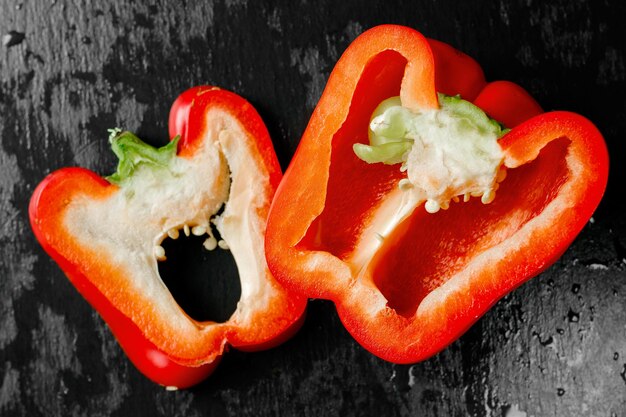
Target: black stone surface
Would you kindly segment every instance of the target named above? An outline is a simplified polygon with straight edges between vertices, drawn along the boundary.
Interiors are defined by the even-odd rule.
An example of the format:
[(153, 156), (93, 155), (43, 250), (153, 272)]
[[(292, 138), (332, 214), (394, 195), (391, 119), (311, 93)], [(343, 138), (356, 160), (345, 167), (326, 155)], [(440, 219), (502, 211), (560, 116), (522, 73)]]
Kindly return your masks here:
[[(276, 416), (626, 416), (626, 225), (626, 155), (623, 138), (626, 125), (626, 5), (620, 0), (586, 1), (354, 1), (172, 1), (4, 0), (0, 1), (0, 361), (0, 416)], [(27, 204), (34, 187), (49, 171), (74, 164), (108, 175), (116, 164), (107, 144), (107, 127), (124, 126), (154, 144), (166, 143), (168, 107), (178, 94), (190, 86), (210, 83), (236, 92), (252, 102), (266, 121), (283, 168), (287, 166), (332, 67), (349, 42), (368, 27), (389, 22), (410, 25), (428, 36), (448, 42), (479, 60), (489, 80), (509, 79), (527, 88), (546, 109), (568, 109), (590, 117), (605, 135), (611, 156), (611, 175), (606, 197), (594, 217), (565, 255), (552, 267), (503, 299), (459, 340), (428, 361), (410, 366), (388, 364), (363, 350), (344, 330), (331, 303), (312, 300), (305, 326), (292, 340), (273, 350), (257, 353), (230, 352), (213, 376), (203, 384), (187, 391), (169, 392), (142, 377), (126, 359), (108, 329), (36, 243), (28, 225)], [(237, 291), (227, 280), (218, 285)]]

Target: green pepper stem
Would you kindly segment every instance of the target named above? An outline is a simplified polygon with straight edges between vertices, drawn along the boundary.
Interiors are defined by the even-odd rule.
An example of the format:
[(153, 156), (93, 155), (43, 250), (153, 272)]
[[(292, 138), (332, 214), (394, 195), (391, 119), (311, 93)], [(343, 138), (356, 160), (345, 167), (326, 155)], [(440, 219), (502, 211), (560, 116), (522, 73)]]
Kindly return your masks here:
[(110, 135), (109, 140), (113, 151), (119, 160), (116, 172), (105, 178), (110, 182), (119, 185), (131, 177), (139, 166), (145, 165), (160, 169), (168, 167), (170, 162), (175, 156), (177, 152), (177, 147), (180, 136), (177, 136), (167, 144), (159, 148), (156, 148), (144, 142), (131, 132), (123, 131), (118, 128), (113, 129), (109, 129)]
[(456, 117), (459, 118), (464, 118), (471, 122), (474, 127), (482, 133), (489, 132), (495, 134), (499, 139), (511, 129), (506, 129), (497, 121), (489, 117), (482, 109), (470, 102), (462, 99), (460, 96), (448, 96), (438, 92), (438, 98), (440, 105)]

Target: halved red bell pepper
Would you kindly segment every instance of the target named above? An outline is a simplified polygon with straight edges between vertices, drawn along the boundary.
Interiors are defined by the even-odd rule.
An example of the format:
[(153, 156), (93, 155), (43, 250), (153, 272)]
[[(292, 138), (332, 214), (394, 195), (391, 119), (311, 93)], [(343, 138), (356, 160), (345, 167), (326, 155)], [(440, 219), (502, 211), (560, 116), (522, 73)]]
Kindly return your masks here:
[[(481, 68), (469, 57), (440, 42), (429, 40), (410, 28), (388, 25), (371, 29), (355, 39), (335, 66), (271, 206), (266, 237), (266, 257), (274, 276), (292, 291), (306, 296), (333, 300), (344, 326), (363, 347), (382, 358), (397, 363), (414, 363), (436, 354), (460, 336), (500, 298), (556, 261), (584, 226), (599, 203), (608, 180), (608, 154), (602, 137), (592, 123), (578, 115), (566, 112), (543, 113), (540, 107), (520, 86), (507, 82), (486, 83)], [(403, 200), (403, 190), (416, 187), (404, 171), (414, 151), (404, 155), (402, 168), (395, 160), (382, 163), (366, 163), (354, 153), (360, 148), (365, 158), (373, 148), (372, 129), (391, 129), (393, 118), (369, 121), (372, 114), (391, 105), (385, 100), (395, 96), (398, 117), (432, 117), (431, 127), (446, 128), (445, 122), (456, 113), (458, 126), (472, 125), (472, 129), (493, 128), (501, 138), (490, 143), (501, 157), (490, 181), (491, 191), (483, 193), (483, 203), (466, 191), (465, 202), (434, 201), (430, 208), (425, 198), (391, 222)], [(403, 140), (417, 142), (420, 132), (405, 133)], [(482, 111), (513, 130), (505, 130)], [(431, 143), (415, 153), (426, 155)], [(421, 167), (427, 183), (432, 173)], [(451, 155), (465, 163), (463, 153)], [(482, 110), (461, 99), (474, 101)], [(461, 97), (437, 96), (438, 92)], [(453, 111), (442, 116), (448, 105)]]
[[(51, 174), (37, 187), (30, 204), (31, 224), (37, 238), (80, 292), (102, 316), (131, 360), (147, 377), (164, 386), (182, 388), (198, 383), (212, 372), (228, 345), (241, 350), (258, 350), (275, 346), (288, 338), (301, 326), (306, 298), (290, 295), (273, 278), (266, 265), (263, 240), (270, 202), (281, 178), (281, 172), (267, 131), (258, 114), (248, 102), (235, 94), (213, 87), (196, 87), (185, 92), (175, 101), (170, 114), (170, 135), (177, 138), (159, 150), (147, 145), (128, 132), (113, 131), (111, 138), (113, 149), (120, 158), (117, 173), (105, 179), (83, 168), (65, 168)], [(241, 298), (233, 315), (225, 323), (199, 322), (191, 318), (178, 306), (159, 276), (157, 262), (167, 257), (160, 243), (167, 237), (176, 238), (182, 233), (206, 236), (205, 245), (209, 250), (230, 248), (238, 267), (241, 283)], [(222, 237), (218, 243), (211, 228), (216, 227)]]

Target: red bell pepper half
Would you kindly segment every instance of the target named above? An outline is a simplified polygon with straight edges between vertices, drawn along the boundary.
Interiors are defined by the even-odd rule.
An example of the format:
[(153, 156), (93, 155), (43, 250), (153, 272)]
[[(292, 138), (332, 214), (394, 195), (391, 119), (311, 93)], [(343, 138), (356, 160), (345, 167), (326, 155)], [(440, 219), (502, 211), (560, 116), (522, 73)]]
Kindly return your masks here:
[[(235, 94), (212, 87), (196, 87), (185, 92), (175, 101), (170, 114), (170, 136), (177, 137), (166, 146), (156, 149), (142, 142), (131, 133), (113, 130), (111, 140), (113, 149), (120, 159), (117, 172), (105, 179), (83, 168), (65, 168), (52, 173), (37, 188), (30, 202), (31, 224), (37, 238), (81, 293), (103, 317), (130, 359), (147, 377), (164, 386), (182, 388), (198, 383), (212, 372), (228, 345), (241, 350), (259, 350), (277, 345), (291, 336), (302, 322), (306, 299), (288, 294), (273, 278), (266, 265), (263, 240), (269, 206), (281, 178), (281, 172), (267, 131), (259, 116), (250, 104)], [(160, 243), (167, 237), (176, 239), (181, 233), (207, 236), (204, 245), (208, 249), (230, 249), (237, 264), (241, 282), (241, 297), (236, 310), (228, 321), (221, 323), (194, 321), (179, 307), (159, 277), (157, 261), (167, 257)], [(221, 241), (215, 238), (212, 227), (220, 231)], [(223, 213), (215, 216), (223, 205)]]
[(587, 222), (600, 201), (608, 179), (608, 154), (602, 137), (593, 124), (581, 116), (566, 112), (544, 112), (522, 88), (510, 82), (486, 83), (481, 69), (473, 59), (442, 43), (427, 39), (410, 28), (389, 25), (373, 28), (358, 37), (338, 60), (271, 206), (266, 237), (266, 254), (271, 271), (287, 288), (305, 296), (332, 300), (345, 327), (362, 346), (379, 357), (395, 363), (411, 363), (426, 359), (454, 341), (504, 295), (550, 266), (566, 249)]

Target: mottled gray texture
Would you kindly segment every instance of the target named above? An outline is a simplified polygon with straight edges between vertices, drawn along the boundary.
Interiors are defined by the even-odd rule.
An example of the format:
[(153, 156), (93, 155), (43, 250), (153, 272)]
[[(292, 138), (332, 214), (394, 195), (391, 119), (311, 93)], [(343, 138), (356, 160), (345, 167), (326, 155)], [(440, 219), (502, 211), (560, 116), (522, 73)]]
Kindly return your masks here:
[(41, 414), (62, 415), (65, 407), (62, 399), (68, 388), (64, 376), (67, 370), (70, 376), (79, 377), (81, 372), (81, 366), (76, 355), (76, 335), (69, 330), (64, 317), (53, 312), (47, 307), (41, 305), (38, 310), (40, 326), (32, 332), (32, 344), (37, 347), (37, 352), (30, 363), (29, 381), (27, 394), (32, 397), (37, 408)]
[(325, 36), (325, 51), (324, 55), (320, 56), (320, 50), (316, 45), (305, 49), (297, 48), (292, 48), (290, 56), (290, 61), (291, 65), (297, 67), (300, 74), (308, 79), (305, 83), (306, 87), (306, 108), (309, 113), (313, 110), (319, 99), (325, 86), (328, 74), (341, 54), (336, 45), (346, 45), (363, 32), (362, 26), (358, 22), (349, 21), (344, 29), (340, 34), (328, 35)]
[[(623, 138), (626, 127), (626, 5), (617, 0), (456, 2), (451, 0), (383, 2), (331, 1), (259, 2), (240, 0), (216, 1), (141, 1), (94, 2), (86, 0), (23, 1), (0, 1), (0, 311), (0, 416), (131, 416), (327, 416), (609, 416), (626, 416), (626, 206), (622, 197), (626, 183), (626, 154)], [(282, 167), (286, 167), (335, 63), (351, 40), (368, 27), (391, 22), (409, 25), (429, 36), (451, 43), (479, 60), (489, 79), (509, 79), (526, 87), (546, 109), (567, 109), (582, 113), (595, 122), (606, 137), (611, 157), (611, 178), (606, 198), (590, 223), (562, 259), (544, 273), (507, 296), (450, 347), (424, 363), (393, 366), (374, 357), (356, 344), (343, 328), (330, 302), (312, 300), (304, 327), (292, 340), (274, 350), (257, 353), (230, 352), (210, 380), (188, 391), (169, 393), (141, 376), (127, 360), (108, 329), (36, 243), (28, 224), (28, 201), (37, 183), (54, 169), (77, 164), (107, 175), (116, 164), (108, 146), (106, 129), (117, 126), (132, 129), (154, 144), (166, 142), (169, 105), (182, 90), (197, 84), (214, 84), (235, 91), (250, 100), (268, 124)]]
[(20, 388), (19, 381), (20, 375), (19, 371), (13, 369), (10, 362), (6, 362), (2, 370), (4, 376), (0, 388), (0, 412), (5, 412), (9, 410), (13, 410), (19, 408)]
[(303, 51), (298, 48), (291, 50), (291, 64), (297, 67), (301, 75), (307, 76), (310, 80), (306, 82), (307, 91), (306, 94), (306, 106), (311, 110), (314, 108), (324, 88), (326, 80), (326, 74), (323, 68), (328, 65), (320, 61), (320, 54), (318, 48), (312, 47)]

